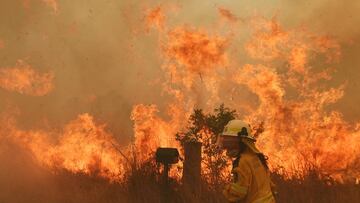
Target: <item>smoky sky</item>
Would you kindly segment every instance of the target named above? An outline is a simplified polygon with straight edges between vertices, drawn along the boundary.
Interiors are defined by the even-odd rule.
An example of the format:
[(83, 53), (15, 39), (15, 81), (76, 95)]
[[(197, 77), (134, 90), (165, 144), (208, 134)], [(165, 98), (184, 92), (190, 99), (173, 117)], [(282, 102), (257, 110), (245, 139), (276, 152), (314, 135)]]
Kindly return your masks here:
[[(238, 17), (245, 20), (254, 15), (262, 15), (269, 18), (275, 16), (285, 28), (304, 26), (313, 32), (334, 37), (339, 40), (342, 47), (342, 56), (341, 61), (331, 66), (336, 69), (330, 84), (336, 87), (345, 82), (345, 95), (339, 102), (331, 107), (343, 113), (346, 120), (353, 121), (360, 120), (360, 97), (358, 93), (360, 89), (360, 59), (358, 55), (360, 51), (360, 2), (349, 0), (340, 1), (336, 0), (272, 0), (210, 1), (193, 0), (173, 1), (95, 0), (57, 1), (57, 11), (40, 0), (0, 0), (0, 40), (2, 44), (0, 51), (0, 67), (13, 67), (18, 60), (23, 60), (39, 72), (53, 71), (55, 76), (54, 81), (54, 90), (46, 96), (36, 97), (0, 89), (0, 111), (5, 111), (9, 106), (19, 108), (18, 123), (22, 128), (37, 128), (46, 125), (56, 127), (60, 127), (81, 113), (90, 112), (99, 122), (107, 123), (109, 129), (120, 141), (125, 143), (131, 140), (132, 132), (132, 124), (130, 117), (132, 106), (139, 103), (163, 105), (167, 98), (160, 92), (161, 86), (157, 81), (162, 78), (161, 61), (157, 33), (146, 31), (143, 20), (146, 9), (160, 5), (170, 5), (176, 7), (176, 11), (167, 19), (167, 23), (209, 27), (219, 19), (217, 7), (227, 8)], [(237, 30), (246, 24), (239, 24)], [(238, 44), (240, 50), (244, 45)]]

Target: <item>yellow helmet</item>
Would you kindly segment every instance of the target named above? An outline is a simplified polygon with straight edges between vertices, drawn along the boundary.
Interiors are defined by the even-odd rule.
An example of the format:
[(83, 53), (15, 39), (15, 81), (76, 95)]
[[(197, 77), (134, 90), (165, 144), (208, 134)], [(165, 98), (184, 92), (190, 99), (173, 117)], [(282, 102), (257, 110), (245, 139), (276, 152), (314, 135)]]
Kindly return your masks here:
[(256, 140), (252, 134), (251, 131), (250, 125), (243, 121), (239, 120), (232, 120), (228, 122), (228, 123), (225, 127), (223, 132), (222, 135), (241, 137), (242, 138), (246, 138), (254, 141)]
[(260, 151), (256, 148), (255, 144), (256, 138), (252, 135), (250, 125), (247, 123), (243, 121), (239, 120), (232, 120), (228, 122), (228, 123), (225, 127), (223, 132), (220, 136), (220, 138), (218, 142), (221, 147), (230, 148), (235, 147), (233, 146), (238, 145), (238, 142), (241, 141), (247, 145), (252, 151), (256, 153), (260, 153)]

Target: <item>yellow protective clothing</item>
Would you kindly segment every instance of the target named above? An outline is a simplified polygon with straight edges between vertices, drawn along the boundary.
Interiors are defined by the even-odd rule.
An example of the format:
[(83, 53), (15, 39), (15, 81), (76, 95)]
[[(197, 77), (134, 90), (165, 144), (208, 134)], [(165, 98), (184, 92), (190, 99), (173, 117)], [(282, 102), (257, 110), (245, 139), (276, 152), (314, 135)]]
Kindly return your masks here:
[(250, 150), (246, 150), (245, 152), (241, 154), (238, 166), (233, 169), (234, 178), (234, 182), (226, 186), (223, 192), (226, 199), (230, 202), (257, 203), (275, 203), (275, 199), (273, 195), (271, 190), (272, 184), (268, 170), (264, 167), (259, 159), (255, 153)]
[(254, 141), (251, 140), (246, 138), (241, 138), (241, 141), (246, 144), (249, 148), (250, 149), (255, 153), (260, 153), (260, 152), (256, 146), (255, 145)]

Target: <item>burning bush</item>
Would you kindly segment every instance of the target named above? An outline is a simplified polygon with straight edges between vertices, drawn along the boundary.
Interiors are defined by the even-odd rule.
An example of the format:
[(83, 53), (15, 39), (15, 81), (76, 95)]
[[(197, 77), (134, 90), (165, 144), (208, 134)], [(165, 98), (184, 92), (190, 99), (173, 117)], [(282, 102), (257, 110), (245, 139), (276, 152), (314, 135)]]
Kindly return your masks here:
[(228, 160), (224, 154), (222, 150), (220, 150), (216, 144), (217, 136), (222, 132), (224, 127), (230, 120), (234, 119), (236, 115), (236, 111), (225, 107), (224, 105), (220, 105), (219, 107), (214, 109), (214, 113), (210, 113), (206, 114), (200, 109), (195, 109), (193, 113), (189, 119), (189, 125), (186, 131), (176, 134), (177, 139), (181, 142), (182, 146), (189, 142), (200, 142), (202, 145), (202, 175), (206, 182), (211, 185), (216, 186), (220, 184), (227, 179), (229, 174), (226, 174), (229, 164)]

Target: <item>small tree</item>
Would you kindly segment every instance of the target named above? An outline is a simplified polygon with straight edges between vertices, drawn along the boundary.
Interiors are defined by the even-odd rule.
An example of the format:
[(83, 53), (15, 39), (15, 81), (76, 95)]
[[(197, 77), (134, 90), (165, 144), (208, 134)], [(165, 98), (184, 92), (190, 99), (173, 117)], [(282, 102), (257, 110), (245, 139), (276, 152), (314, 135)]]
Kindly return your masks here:
[(211, 113), (205, 114), (202, 109), (194, 109), (193, 113), (189, 119), (189, 123), (188, 127), (185, 132), (177, 133), (176, 137), (181, 143), (183, 145), (188, 142), (201, 142), (203, 147), (202, 148), (202, 174), (207, 181), (214, 186), (218, 186), (226, 177), (222, 173), (228, 165), (228, 160), (225, 155), (223, 151), (216, 146), (216, 141), (218, 136), (223, 130), (225, 126), (230, 120), (234, 119), (236, 115), (236, 111), (230, 109), (226, 107), (222, 104)]

